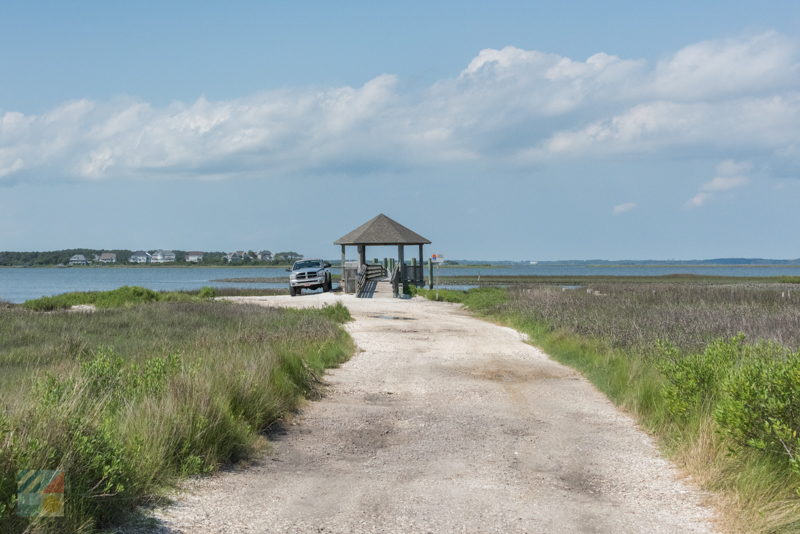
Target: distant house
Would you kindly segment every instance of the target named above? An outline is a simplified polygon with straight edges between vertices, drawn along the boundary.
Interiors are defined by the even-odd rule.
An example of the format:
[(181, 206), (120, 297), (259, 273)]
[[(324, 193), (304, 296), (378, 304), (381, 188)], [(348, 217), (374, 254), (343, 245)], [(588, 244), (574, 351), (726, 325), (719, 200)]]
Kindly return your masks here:
[(132, 253), (129, 259), (129, 262), (134, 263), (149, 263), (151, 259), (151, 255), (145, 251), (136, 251)]
[(174, 251), (158, 250), (152, 254), (151, 259), (151, 263), (165, 263), (174, 262), (176, 258)]
[(187, 262), (198, 263), (203, 261), (204, 253), (199, 251), (190, 251), (185, 254), (185, 261)]
[(226, 260), (230, 263), (237, 263), (242, 262), (245, 257), (247, 252), (241, 251), (237, 251), (235, 252), (231, 252), (225, 255)]
[(80, 254), (76, 254), (71, 257), (69, 261), (69, 265), (87, 265), (90, 263), (89, 262), (84, 255)]
[(268, 250), (263, 250), (258, 253), (257, 256), (260, 261), (271, 261), (272, 259), (272, 252)]
[(117, 259), (117, 257), (115, 253), (107, 252), (105, 252), (100, 254), (98, 261), (101, 263), (107, 264), (112, 263), (116, 263)]

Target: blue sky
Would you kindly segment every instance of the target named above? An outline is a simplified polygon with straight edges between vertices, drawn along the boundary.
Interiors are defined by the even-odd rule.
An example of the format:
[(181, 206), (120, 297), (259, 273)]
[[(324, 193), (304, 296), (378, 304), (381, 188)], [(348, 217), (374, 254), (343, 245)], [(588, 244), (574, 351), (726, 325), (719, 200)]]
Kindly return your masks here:
[(336, 257), (332, 241), (381, 211), (434, 241), (433, 250), (452, 258), (490, 259), (800, 257), (800, 219), (796, 215), (800, 186), (800, 2), (437, 2), (263, 2), (77, 3), (5, 1), (0, 12), (0, 250), (39, 250), (71, 247), (296, 250), (307, 255)]

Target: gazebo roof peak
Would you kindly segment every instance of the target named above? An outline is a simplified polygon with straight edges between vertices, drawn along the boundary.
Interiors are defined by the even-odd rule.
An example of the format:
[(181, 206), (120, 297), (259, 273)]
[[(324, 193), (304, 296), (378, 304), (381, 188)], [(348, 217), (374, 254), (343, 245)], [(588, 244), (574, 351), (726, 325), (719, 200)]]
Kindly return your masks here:
[(336, 240), (333, 244), (342, 245), (408, 245), (431, 244), (429, 240), (381, 213), (349, 233)]

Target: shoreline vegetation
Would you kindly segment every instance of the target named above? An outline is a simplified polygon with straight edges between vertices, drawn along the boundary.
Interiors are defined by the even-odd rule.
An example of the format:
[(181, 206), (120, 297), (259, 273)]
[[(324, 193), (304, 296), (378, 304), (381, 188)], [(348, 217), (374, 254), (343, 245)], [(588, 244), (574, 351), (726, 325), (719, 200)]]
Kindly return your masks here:
[[(157, 503), (183, 477), (208, 473), (228, 464), (239, 462), (269, 446), (265, 431), (296, 409), (303, 398), (315, 395), (321, 388), (323, 371), (350, 358), (355, 346), (341, 324), (351, 319), (343, 305), (313, 310), (273, 309), (212, 300), (217, 291), (207, 287), (197, 292), (161, 293), (134, 287), (112, 291), (61, 295), (17, 305), (0, 306), (0, 464), (0, 530), (6, 534), (30, 531), (91, 532), (136, 519), (130, 515), (138, 506)], [(62, 469), (66, 476), (65, 517), (30, 521), (15, 514), (18, 469)], [(97, 311), (89, 313), (67, 312), (64, 307), (78, 303), (96, 305)], [(223, 294), (242, 294), (238, 289)]]
[[(688, 274), (668, 274), (670, 275), (646, 276), (588, 275), (522, 275), (518, 276), (510, 275), (448, 275), (436, 277), (439, 285), (445, 289), (449, 286), (505, 286), (539, 284), (571, 286), (584, 286), (594, 283), (664, 283), (669, 284), (676, 283), (699, 284), (751, 284), (755, 283), (766, 284), (800, 284), (800, 277), (786, 276), (763, 277), (715, 276)], [(288, 281), (285, 276), (279, 277), (237, 277), (214, 279), (209, 282), (222, 283), (282, 283)], [(341, 275), (333, 274), (334, 280), (339, 279)]]
[(0, 269), (91, 269), (124, 268), (144, 269), (155, 268), (170, 268), (177, 269), (186, 268), (190, 269), (199, 268), (234, 268), (238, 269), (289, 268), (291, 264), (254, 263), (240, 264), (231, 264), (223, 263), (219, 264), (187, 263), (181, 263), (171, 262), (169, 263), (148, 263), (144, 264), (130, 263), (120, 263), (102, 264), (98, 263), (87, 265), (60, 265), (52, 264), (30, 265), (0, 265)]
[[(278, 252), (274, 254), (267, 250), (256, 252), (251, 250), (226, 253), (221, 251), (203, 251), (165, 250), (135, 251), (124, 249), (98, 249), (78, 248), (49, 251), (0, 251), (0, 266), (13, 267), (94, 267), (127, 266), (176, 266), (191, 267), (199, 263), (208, 266), (246, 266), (250, 265), (267, 266), (276, 266), (290, 264), (303, 256), (293, 251)], [(143, 261), (130, 261), (132, 257)]]
[[(584, 290), (572, 291), (545, 285), (517, 285), (506, 288), (486, 287), (467, 291), (439, 290), (438, 300), (461, 303), (474, 313), (526, 333), (531, 341), (559, 361), (580, 371), (622, 409), (636, 417), (640, 424), (658, 440), (663, 451), (701, 486), (712, 492), (723, 530), (733, 532), (797, 532), (800, 528), (800, 365), (800, 292), (793, 294), (791, 284), (710, 285), (677, 283), (634, 284), (592, 283)], [(437, 300), (437, 291), (415, 290), (417, 294)]]
[(800, 284), (800, 276), (771, 276), (767, 277), (727, 276), (681, 273), (652, 276), (587, 275), (523, 275), (519, 276), (491, 275), (447, 275), (436, 278), (440, 285), (445, 288), (449, 285), (482, 287), (487, 286), (512, 286), (537, 284), (571, 286), (585, 286), (598, 283), (613, 284), (627, 283), (640, 284), (676, 284), (674, 283), (709, 285), (736, 284)]
[(655, 264), (648, 263), (636, 264), (620, 263), (622, 264), (587, 264), (586, 267), (597, 268), (670, 268), (681, 267), (704, 268), (772, 268), (800, 267), (800, 263), (766, 264), (753, 263), (751, 264), (730, 264), (708, 263), (695, 263)]

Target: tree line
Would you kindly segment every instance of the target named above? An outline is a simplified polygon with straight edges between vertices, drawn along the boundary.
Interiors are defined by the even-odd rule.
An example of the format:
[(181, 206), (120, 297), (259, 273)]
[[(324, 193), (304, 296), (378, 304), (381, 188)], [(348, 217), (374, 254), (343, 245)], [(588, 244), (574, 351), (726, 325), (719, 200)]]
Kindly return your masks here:
[[(128, 264), (130, 257), (134, 251), (125, 249), (98, 249), (77, 248), (52, 251), (30, 251), (26, 252), (12, 251), (0, 251), (0, 266), (32, 267), (37, 266), (50, 266), (67, 265), (73, 256), (79, 254), (94, 264), (100, 263), (95, 259), (101, 254), (110, 252), (116, 254), (116, 264)], [(233, 263), (243, 265), (251, 264), (274, 265), (280, 265), (289, 264), (303, 257), (300, 253), (292, 251), (280, 252), (268, 255), (271, 259), (260, 260), (256, 252), (251, 250), (242, 255), (232, 262), (228, 260), (228, 254), (224, 252), (204, 252), (201, 265), (227, 265)], [(186, 251), (174, 250), (176, 264), (196, 265), (194, 262), (186, 262)]]

